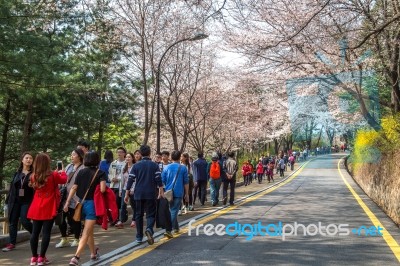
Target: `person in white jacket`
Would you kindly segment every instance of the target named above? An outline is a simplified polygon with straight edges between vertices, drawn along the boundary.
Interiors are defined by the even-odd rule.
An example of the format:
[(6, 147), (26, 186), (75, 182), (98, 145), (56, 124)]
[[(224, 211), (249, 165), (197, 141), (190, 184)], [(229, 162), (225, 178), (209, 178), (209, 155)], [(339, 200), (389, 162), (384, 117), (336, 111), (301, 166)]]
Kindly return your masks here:
[[(127, 154), (126, 149), (122, 147), (118, 147), (117, 150), (117, 160), (111, 163), (110, 167), (109, 168), (109, 172), (108, 177), (110, 181), (110, 187), (113, 191), (115, 193), (117, 204), (119, 210), (119, 214), (122, 214), (121, 213), (121, 194), (122, 192), (121, 181), (123, 174), (123, 170), (125, 166), (126, 162), (125, 160), (126, 152)], [(126, 221), (124, 217), (120, 217), (120, 215), (119, 215), (118, 220), (114, 222), (115, 226), (117, 227), (121, 227), (125, 221)]]

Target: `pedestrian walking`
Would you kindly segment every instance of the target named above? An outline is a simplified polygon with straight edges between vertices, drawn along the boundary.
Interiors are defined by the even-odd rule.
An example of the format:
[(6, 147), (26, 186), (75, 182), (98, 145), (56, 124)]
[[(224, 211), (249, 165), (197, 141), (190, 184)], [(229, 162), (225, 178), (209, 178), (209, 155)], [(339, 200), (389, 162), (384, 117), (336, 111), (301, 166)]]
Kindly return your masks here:
[[(147, 145), (142, 145), (139, 150), (141, 155), (143, 156), (142, 160), (134, 164), (129, 175), (126, 190), (131, 190), (132, 185), (135, 181), (134, 195), (136, 212), (136, 226), (137, 230), (136, 239), (137, 243), (142, 243), (143, 235), (143, 216), (146, 211), (146, 220), (147, 220), (145, 233), (147, 237), (147, 241), (149, 245), (154, 244), (154, 237), (153, 239), (156, 210), (156, 194), (155, 192), (158, 186), (158, 198), (163, 197), (164, 192), (159, 165), (151, 160), (150, 156), (151, 154), (151, 148)], [(125, 197), (126, 204), (129, 200), (129, 196), (127, 193)]]
[(258, 179), (258, 183), (261, 184), (263, 178), (264, 172), (264, 168), (261, 160), (260, 159), (256, 167), (256, 171)]
[[(165, 167), (162, 173), (162, 181), (166, 190), (173, 190), (173, 198), (172, 202), (169, 202), (169, 206), (170, 210), (172, 227), (173, 227), (175, 233), (179, 233), (179, 225), (177, 220), (178, 212), (180, 209), (183, 199), (185, 203), (189, 201), (189, 182), (188, 169), (184, 164), (180, 164), (181, 155), (181, 151), (173, 151), (171, 154), (172, 163)], [(166, 231), (167, 237), (171, 237), (171, 232)]]
[(219, 202), (219, 192), (221, 185), (222, 181), (221, 178), (222, 172), (222, 168), (223, 168), (219, 161), (219, 157), (217, 153), (215, 151), (212, 155), (212, 160), (208, 165), (207, 171), (208, 177), (208, 179), (210, 183), (210, 188), (211, 200), (212, 206), (216, 206)]
[(242, 167), (242, 175), (244, 179), (244, 185), (246, 186), (250, 184), (251, 174), (251, 168), (249, 164), (249, 161), (245, 161)]
[(99, 169), (100, 158), (97, 152), (91, 151), (84, 155), (84, 164), (85, 168), (80, 170), (77, 175), (74, 184), (71, 189), (65, 204), (64, 207), (64, 211), (68, 211), (68, 208), (72, 199), (76, 195), (79, 199), (79, 201), (82, 206), (81, 220), (84, 220), (84, 228), (75, 254), (71, 259), (69, 263), (70, 266), (75, 266), (79, 264), (80, 257), (86, 245), (88, 245), (90, 250), (91, 255), (90, 255), (92, 262), (99, 258), (98, 248), (95, 247), (94, 236), (94, 227), (97, 219), (95, 209), (94, 196), (96, 188), (99, 184), (101, 193), (106, 192), (106, 173)]
[(225, 172), (226, 177), (223, 182), (223, 204), (226, 205), (227, 203), (227, 196), (228, 185), (230, 188), (229, 205), (234, 205), (235, 192), (236, 180), (236, 174), (238, 170), (238, 166), (236, 161), (234, 158), (234, 152), (229, 152), (228, 154), (228, 158), (224, 163), (223, 167), (223, 171)]
[(34, 194), (33, 188), (29, 186), (29, 182), (33, 169), (33, 157), (31, 153), (27, 152), (22, 154), (19, 167), (15, 173), (11, 182), (9, 190), (5, 202), (7, 208), (9, 225), (9, 242), (2, 250), (4, 253), (15, 249), (18, 230), (18, 222), (20, 221), (23, 227), (32, 235), (32, 224), (30, 220), (28, 220), (27, 215), (28, 210), (32, 202)]
[[(60, 248), (69, 246), (74, 247), (78, 246), (82, 227), (80, 221), (78, 222), (73, 220), (76, 205), (79, 200), (78, 196), (74, 196), (70, 201), (67, 212), (63, 212), (61, 220), (59, 227), (61, 235), (61, 239), (59, 243), (56, 244), (55, 248)], [(62, 185), (66, 187), (66, 198), (70, 192), (72, 187), (75, 183), (76, 177), (80, 170), (84, 168), (83, 163), (83, 159), (84, 153), (82, 149), (76, 149), (71, 152), (71, 162), (66, 168), (66, 173), (68, 177), (67, 183), (64, 185)], [(67, 234), (68, 224), (74, 236), (74, 240), (70, 243), (68, 240), (68, 232)], [(65, 206), (61, 206), (62, 209)], [(64, 204), (63, 202), (59, 204)], [(66, 219), (68, 222), (67, 224)]]
[(193, 163), (193, 167), (192, 171), (193, 171), (194, 189), (194, 193), (193, 204), (195, 204), (196, 200), (197, 196), (202, 207), (204, 205), (206, 197), (206, 191), (207, 187), (208, 177), (207, 171), (208, 165), (207, 161), (204, 159), (204, 155), (203, 152), (199, 152), (198, 155), (198, 159), (196, 159)]

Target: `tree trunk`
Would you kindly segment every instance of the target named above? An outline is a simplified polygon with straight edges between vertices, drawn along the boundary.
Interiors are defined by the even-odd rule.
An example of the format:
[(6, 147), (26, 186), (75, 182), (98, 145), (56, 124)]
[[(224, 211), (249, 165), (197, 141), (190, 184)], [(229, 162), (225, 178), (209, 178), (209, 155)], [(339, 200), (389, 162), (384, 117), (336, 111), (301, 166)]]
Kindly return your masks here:
[(22, 153), (29, 150), (30, 144), (30, 136), (32, 132), (33, 114), (33, 99), (29, 99), (27, 106), (27, 111), (24, 124), (23, 134), (21, 146), (21, 153)]
[(274, 140), (274, 147), (275, 155), (278, 155), (279, 151), (280, 144), (276, 138)]
[[(398, 81), (396, 81), (395, 84), (392, 85), (391, 99), (392, 103), (392, 107), (393, 113), (397, 113), (400, 112), (400, 89)], [(396, 74), (396, 78), (398, 78), (397, 72)]]
[(319, 147), (319, 143), (321, 138), (323, 128), (321, 128), (317, 142), (316, 147)]
[[(142, 76), (143, 87), (144, 105), (144, 113), (145, 117), (144, 126), (144, 135), (143, 144), (147, 144), (148, 143), (151, 127), (150, 119), (149, 114), (149, 104), (148, 89), (146, 79), (147, 78), (146, 73), (146, 58), (145, 41), (146, 43), (145, 36), (145, 17), (143, 14), (142, 19), (141, 30), (142, 30), (141, 34), (141, 38), (142, 66), (141, 72)], [(159, 71), (158, 68), (157, 71)]]
[(327, 128), (326, 130), (326, 134), (327, 134), (329, 140), (330, 146), (331, 148), (333, 145), (333, 141), (335, 133), (335, 129), (331, 129)]
[(102, 149), (104, 136), (105, 118), (104, 120), (105, 114), (105, 109), (104, 111), (105, 101), (105, 94), (103, 94), (102, 97), (103, 106), (102, 107), (103, 109), (101, 110), (100, 117), (98, 133), (99, 134), (97, 146), (97, 151), (100, 156), (102, 153)]
[(5, 161), (5, 155), (7, 142), (8, 138), (8, 134), (10, 123), (10, 118), (11, 110), (10, 112), (11, 106), (11, 99), (9, 98), (8, 97), (6, 107), (4, 110), (4, 126), (3, 128), (1, 141), (0, 148), (0, 188), (2, 187), (3, 175), (3, 169)]

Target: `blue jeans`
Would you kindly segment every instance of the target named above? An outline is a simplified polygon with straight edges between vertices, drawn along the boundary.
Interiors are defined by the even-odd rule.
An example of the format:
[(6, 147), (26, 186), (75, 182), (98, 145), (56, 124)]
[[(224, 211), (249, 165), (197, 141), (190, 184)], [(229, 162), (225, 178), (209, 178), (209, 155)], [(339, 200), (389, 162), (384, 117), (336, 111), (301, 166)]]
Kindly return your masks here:
[(29, 208), (29, 204), (23, 204), (16, 202), (14, 202), (11, 213), (10, 212), (9, 223), (9, 239), (10, 237), (9, 243), (13, 244), (14, 246), (16, 243), (17, 236), (18, 230), (18, 221), (19, 219), (21, 223), (26, 230), (30, 233), (32, 233), (32, 223), (27, 218), (27, 213)]
[(172, 204), (171, 201), (169, 204), (171, 216), (171, 220), (173, 229), (178, 230), (179, 230), (179, 225), (177, 220), (178, 212), (180, 209), (181, 203), (183, 198), (181, 197), (174, 197)]
[[(127, 190), (122, 190), (121, 199), (121, 206), (120, 210), (119, 219), (122, 223), (125, 223), (128, 219), (128, 214), (127, 205), (124, 200), (125, 195), (126, 191)], [(129, 191), (128, 192), (129, 194)]]
[(217, 179), (210, 179), (210, 191), (212, 204), (218, 204), (219, 200), (218, 201), (219, 196), (219, 192), (221, 184), (221, 178)]

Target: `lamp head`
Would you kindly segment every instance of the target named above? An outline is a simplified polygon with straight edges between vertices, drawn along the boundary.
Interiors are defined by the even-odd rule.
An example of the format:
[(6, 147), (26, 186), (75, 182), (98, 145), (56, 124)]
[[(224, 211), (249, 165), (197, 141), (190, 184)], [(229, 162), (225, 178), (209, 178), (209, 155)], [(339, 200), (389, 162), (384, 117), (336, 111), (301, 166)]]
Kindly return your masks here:
[(196, 34), (188, 40), (193, 41), (195, 41), (207, 38), (208, 36), (209, 35), (202, 33), (204, 32), (196, 32), (198, 33), (194, 33)]

